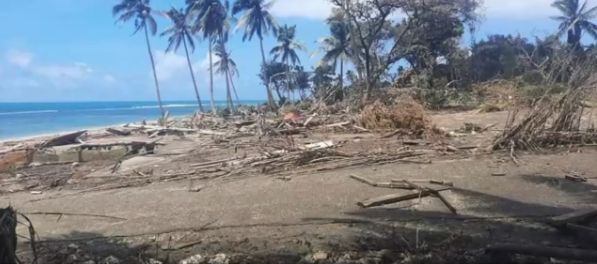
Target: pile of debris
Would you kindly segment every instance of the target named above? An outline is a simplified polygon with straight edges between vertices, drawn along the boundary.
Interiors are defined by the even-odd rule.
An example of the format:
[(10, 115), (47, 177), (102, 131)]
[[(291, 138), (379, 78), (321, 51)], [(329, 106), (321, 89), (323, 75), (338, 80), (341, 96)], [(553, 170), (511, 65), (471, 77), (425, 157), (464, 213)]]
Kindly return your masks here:
[(592, 78), (588, 79), (580, 86), (571, 88), (564, 94), (560, 100), (553, 102), (545, 96), (538, 100), (532, 109), (527, 113), (525, 117), (519, 120), (517, 117), (519, 110), (517, 109), (510, 113), (504, 133), (495, 140), (492, 147), (493, 150), (508, 148), (512, 150), (517, 149), (525, 149), (532, 150), (544, 147), (554, 147), (562, 145), (577, 144), (593, 144), (597, 143), (597, 131), (589, 118), (583, 125), (583, 116), (586, 111), (583, 101), (586, 97), (597, 89), (597, 76), (593, 76)]

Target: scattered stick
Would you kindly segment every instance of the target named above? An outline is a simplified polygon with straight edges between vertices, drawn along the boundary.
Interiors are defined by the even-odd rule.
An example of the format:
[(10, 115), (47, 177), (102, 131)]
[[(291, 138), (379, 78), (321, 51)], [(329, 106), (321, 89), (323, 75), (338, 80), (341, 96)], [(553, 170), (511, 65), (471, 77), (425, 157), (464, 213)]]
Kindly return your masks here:
[[(422, 192), (409, 194), (408, 195), (394, 194), (368, 199), (364, 201), (356, 203), (357, 205), (363, 208), (367, 208), (380, 206), (390, 204), (396, 203), (404, 201), (426, 197), (432, 195), (432, 192), (428, 190), (423, 190)], [(451, 188), (443, 188), (445, 189), (434, 190), (438, 192), (445, 191)]]
[(378, 182), (374, 182), (368, 179), (355, 175), (350, 175), (350, 179), (351, 178), (357, 181), (364, 183), (373, 187), (389, 188), (396, 189), (405, 189), (410, 190), (414, 189), (413, 187), (409, 185), (404, 183), (394, 182), (381, 182), (383, 183)]

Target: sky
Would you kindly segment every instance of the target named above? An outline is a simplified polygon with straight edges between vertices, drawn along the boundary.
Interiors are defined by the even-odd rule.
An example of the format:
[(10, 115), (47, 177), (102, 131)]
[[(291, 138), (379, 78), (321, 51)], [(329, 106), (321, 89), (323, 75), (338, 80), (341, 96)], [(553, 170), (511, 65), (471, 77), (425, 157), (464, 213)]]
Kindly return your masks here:
[[(0, 102), (116, 101), (146, 101), (155, 100), (155, 92), (147, 50), (142, 34), (133, 35), (133, 24), (116, 24), (111, 14), (111, 7), (119, 1), (113, 0), (4, 0), (0, 13)], [(552, 0), (485, 0), (482, 8), (483, 20), (474, 38), (479, 40), (490, 34), (520, 34), (529, 38), (545, 36), (555, 31), (558, 25), (548, 18), (558, 12), (550, 6)], [(328, 29), (323, 22), (330, 12), (331, 6), (327, 0), (277, 0), (271, 10), (280, 24), (297, 25), (297, 39), (307, 47), (307, 51), (301, 53), (301, 62), (309, 70), (320, 58), (317, 41), (328, 34)], [(183, 50), (166, 54), (167, 38), (156, 36), (151, 38), (163, 100), (194, 100), (194, 93)], [(261, 60), (258, 41), (242, 42), (240, 31), (233, 33), (228, 47), (241, 72), (235, 81), (240, 99), (253, 100), (265, 98), (265, 89), (257, 77)], [(197, 49), (191, 54), (202, 99), (207, 100), (209, 79), (207, 43), (197, 42)], [(182, 7), (185, 0), (152, 0), (151, 4), (155, 10), (166, 10), (172, 6)], [(222, 77), (216, 76), (214, 91), (216, 99), (225, 99), (225, 84)], [(276, 42), (270, 35), (265, 42), (266, 51), (271, 49)], [(166, 19), (158, 19), (159, 31), (165, 30), (169, 25)], [(597, 5), (597, 0), (588, 0), (592, 6)]]

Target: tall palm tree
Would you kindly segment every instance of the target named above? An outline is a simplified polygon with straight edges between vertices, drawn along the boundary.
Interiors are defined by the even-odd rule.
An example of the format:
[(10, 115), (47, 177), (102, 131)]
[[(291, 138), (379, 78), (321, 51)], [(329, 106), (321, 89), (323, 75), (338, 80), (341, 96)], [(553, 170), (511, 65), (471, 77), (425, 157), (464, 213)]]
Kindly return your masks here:
[(330, 28), (331, 36), (325, 38), (321, 40), (322, 47), (325, 53), (321, 61), (326, 64), (332, 63), (334, 69), (335, 71), (338, 61), (340, 65), (339, 84), (340, 91), (344, 94), (344, 63), (349, 60), (351, 52), (350, 39), (350, 30), (349, 25), (344, 18), (342, 14), (338, 12), (333, 15), (327, 21)]
[(189, 54), (189, 46), (194, 52), (195, 46), (190, 27), (187, 22), (186, 15), (182, 9), (178, 10), (173, 7), (165, 15), (171, 20), (172, 26), (163, 32), (161, 36), (169, 35), (168, 42), (169, 44), (166, 51), (177, 51), (182, 41), (182, 43), (184, 48), (189, 69), (198, 105), (200, 111), (204, 113), (204, 109), (201, 100), (191, 61)]
[(287, 74), (286, 72), (287, 79), (288, 91), (292, 90), (291, 77), (291, 66), (300, 65), (301, 63), (297, 53), (298, 50), (305, 50), (304, 46), (295, 40), (296, 30), (296, 25), (291, 27), (285, 25), (278, 29), (277, 36), (278, 43), (270, 52), (274, 57), (274, 62), (279, 58), (281, 62), (285, 63), (287, 66)]
[(218, 39), (214, 50), (214, 54), (218, 59), (214, 64), (217, 73), (225, 76), (226, 84), (227, 105), (230, 111), (233, 112), (235, 111), (234, 106), (232, 99), (231, 84), (232, 75), (238, 72), (237, 70), (236, 63), (231, 58), (231, 53), (226, 50), (226, 39)]
[(217, 112), (214, 99), (213, 88), (214, 84), (213, 79), (213, 46), (217, 39), (227, 39), (228, 29), (229, 31), (228, 10), (227, 3), (223, 4), (220, 0), (186, 0), (189, 17), (192, 22), (192, 32), (201, 34), (203, 38), (208, 40), (209, 47), (210, 81), (210, 102), (213, 114)]
[[(232, 11), (233, 16), (243, 11), (243, 14), (240, 18), (237, 24), (237, 29), (243, 28), (244, 30), (243, 41), (248, 40), (250, 41), (255, 34), (259, 38), (262, 61), (262, 67), (266, 66), (267, 62), (263, 45), (263, 41), (264, 35), (267, 35), (271, 30), (275, 35), (277, 26), (276, 22), (273, 16), (269, 11), (273, 4), (273, 1), (267, 2), (264, 0), (237, 0), (233, 3)], [(271, 109), (275, 109), (276, 107), (271, 88), (269, 82), (266, 82), (266, 90), (268, 98), (268, 103)]]
[(117, 22), (127, 22), (134, 18), (134, 22), (135, 30), (133, 34), (135, 34), (141, 30), (144, 31), (147, 49), (151, 63), (155, 85), (158, 103), (162, 118), (166, 116), (162, 103), (160, 89), (156, 71), (155, 63), (149, 39), (149, 34), (155, 35), (157, 31), (157, 24), (152, 15), (152, 11), (149, 0), (121, 0), (121, 2), (114, 6), (112, 10), (113, 16), (117, 17)]
[(591, 35), (595, 39), (597, 39), (597, 24), (592, 23), (591, 20), (597, 18), (597, 6), (590, 8), (587, 7), (587, 0), (580, 6), (580, 0), (557, 0), (551, 5), (561, 11), (561, 15), (552, 18), (560, 22), (558, 35), (561, 36), (567, 33), (567, 40), (568, 44), (579, 47), (583, 31), (585, 31)]

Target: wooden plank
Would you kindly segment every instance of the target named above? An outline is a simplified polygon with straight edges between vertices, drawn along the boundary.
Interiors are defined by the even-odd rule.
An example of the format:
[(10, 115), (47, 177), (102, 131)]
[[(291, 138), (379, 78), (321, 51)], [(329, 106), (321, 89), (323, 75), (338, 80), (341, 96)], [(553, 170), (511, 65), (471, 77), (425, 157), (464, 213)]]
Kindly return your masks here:
[(501, 253), (516, 254), (529, 255), (541, 257), (554, 258), (569, 260), (576, 260), (593, 262), (597, 260), (597, 251), (593, 250), (570, 248), (538, 246), (528, 245), (506, 244), (497, 244), (488, 247), (486, 250), (487, 253)]

